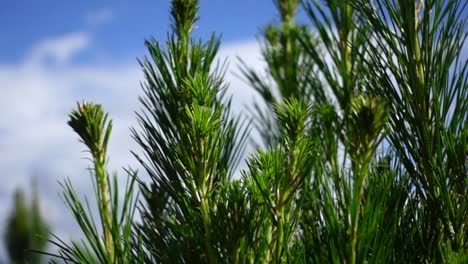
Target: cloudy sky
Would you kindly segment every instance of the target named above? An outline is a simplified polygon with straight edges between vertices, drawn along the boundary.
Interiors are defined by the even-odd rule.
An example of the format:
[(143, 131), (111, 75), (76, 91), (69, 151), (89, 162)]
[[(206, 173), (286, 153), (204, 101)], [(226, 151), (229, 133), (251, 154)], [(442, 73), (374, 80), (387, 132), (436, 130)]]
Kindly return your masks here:
[[(147, 55), (143, 40), (153, 38), (163, 42), (169, 28), (168, 1), (102, 1), (51, 1), (2, 0), (0, 8), (0, 112), (0, 234), (3, 241), (3, 229), (5, 220), (11, 209), (13, 192), (18, 187), (24, 188), (29, 195), (32, 178), (37, 178), (44, 214), (56, 234), (63, 238), (80, 236), (79, 231), (58, 195), (59, 189), (58, 182), (69, 176), (80, 194), (90, 193), (91, 188), (83, 146), (78, 142), (77, 137), (66, 124), (69, 112), (76, 104), (77, 100), (87, 99), (102, 104), (114, 120), (114, 129), (110, 144), (110, 168), (123, 175), (122, 166), (138, 167), (129, 150), (139, 150), (130, 137), (129, 128), (136, 125), (134, 111), (139, 109), (138, 97), (142, 75), (136, 59)], [(252, 67), (262, 68), (256, 37), (262, 25), (275, 20), (275, 13), (271, 0), (244, 0), (230, 1), (204, 0), (201, 5), (201, 20), (195, 33), (199, 37), (206, 38), (213, 32), (222, 33), (223, 45), (219, 56), (230, 61), (227, 77), (234, 100), (234, 109), (239, 111), (252, 100), (253, 92), (236, 76), (237, 62), (236, 57), (240, 56)], [(5, 258), (4, 248), (0, 242), (0, 261)]]
[[(169, 26), (169, 0), (142, 0), (138, 1), (110, 0), (94, 1), (90, 0), (72, 1), (44, 0), (38, 1), (16, 0), (2, 0), (0, 6), (0, 222), (0, 234), (2, 243), (4, 222), (11, 209), (13, 192), (18, 187), (24, 188), (29, 194), (32, 178), (37, 179), (44, 215), (56, 234), (65, 239), (80, 236), (80, 232), (58, 195), (60, 190), (58, 182), (69, 176), (80, 194), (90, 194), (91, 186), (83, 146), (78, 142), (77, 137), (66, 124), (70, 110), (75, 107), (76, 101), (84, 99), (103, 104), (114, 120), (114, 128), (109, 148), (110, 159), (109, 168), (123, 176), (122, 166), (138, 167), (129, 150), (139, 150), (130, 137), (129, 127), (136, 127), (134, 111), (140, 109), (137, 97), (141, 94), (140, 83), (143, 79), (136, 59), (147, 55), (143, 40), (152, 38), (164, 42)], [(230, 63), (226, 78), (233, 98), (234, 111), (239, 112), (252, 101), (255, 95), (237, 76), (237, 56), (242, 57), (251, 67), (261, 69), (262, 64), (256, 39), (260, 28), (265, 24), (276, 20), (272, 0), (238, 0), (234, 1), (202, 0), (200, 18), (195, 35), (206, 39), (212, 32), (222, 33), (223, 44), (219, 55), (220, 59), (227, 58)], [(0, 241), (0, 262), (6, 258), (3, 245)], [(464, 58), (468, 57), (468, 45), (464, 45)]]

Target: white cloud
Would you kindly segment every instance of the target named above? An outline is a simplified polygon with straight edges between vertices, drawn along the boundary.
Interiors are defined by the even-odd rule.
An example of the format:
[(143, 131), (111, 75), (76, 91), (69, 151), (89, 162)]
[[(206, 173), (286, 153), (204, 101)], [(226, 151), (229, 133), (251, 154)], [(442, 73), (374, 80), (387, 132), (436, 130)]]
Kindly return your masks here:
[(74, 56), (81, 51), (85, 49), (90, 45), (91, 39), (90, 35), (85, 32), (75, 32), (63, 36), (45, 39), (36, 45), (31, 51), (26, 58), (26, 63), (29, 65), (42, 65), (46, 63), (50, 60), (52, 63), (59, 64), (66, 64)]
[[(3, 234), (4, 223), (11, 207), (14, 189), (19, 186), (26, 187), (30, 185), (31, 177), (37, 177), (43, 207), (48, 221), (54, 227), (54, 232), (64, 238), (79, 235), (79, 230), (57, 194), (60, 189), (57, 182), (69, 176), (79, 193), (91, 196), (92, 185), (87, 171), (88, 161), (82, 158), (87, 154), (80, 152), (85, 149), (78, 141), (77, 137), (67, 125), (69, 111), (74, 108), (77, 100), (86, 99), (102, 104), (114, 121), (114, 128), (109, 147), (110, 157), (109, 167), (124, 176), (122, 167), (128, 165), (137, 167), (137, 163), (128, 150), (139, 150), (130, 135), (129, 126), (137, 127), (134, 111), (141, 108), (136, 97), (141, 94), (140, 82), (143, 78), (138, 62), (107, 65), (75, 65), (69, 61), (73, 56), (89, 47), (92, 40), (89, 34), (82, 32), (47, 39), (38, 43), (19, 65), (0, 65), (0, 109), (2, 113), (0, 117), (0, 166), (2, 170), (0, 192), (0, 236)], [(218, 56), (227, 59), (231, 62), (225, 80), (230, 84), (229, 93), (233, 94), (233, 107), (239, 111), (245, 104), (249, 104), (255, 95), (234, 73), (238, 73), (236, 56), (242, 56), (249, 65), (256, 68), (262, 68), (258, 46), (255, 42), (226, 44)], [(5, 255), (0, 244), (0, 256)], [(55, 64), (46, 63), (51, 58)], [(146, 54), (134, 54), (140, 57)], [(128, 61), (126, 57), (121, 61)]]
[(115, 15), (114, 11), (108, 8), (101, 8), (101, 9), (90, 11), (89, 12), (85, 14), (84, 19), (86, 24), (90, 26), (97, 26), (111, 22), (115, 17)]
[(257, 93), (247, 84), (241, 75), (239, 58), (249, 67), (257, 70), (261, 73), (261, 71), (266, 65), (261, 56), (259, 44), (255, 41), (245, 41), (247, 42), (229, 43), (221, 48), (218, 56), (221, 61), (226, 59), (229, 64), (226, 74), (226, 81), (229, 85), (229, 92), (233, 97), (233, 107), (234, 111), (241, 111), (245, 112), (245, 106), (251, 104), (253, 100), (255, 100), (259, 98)]

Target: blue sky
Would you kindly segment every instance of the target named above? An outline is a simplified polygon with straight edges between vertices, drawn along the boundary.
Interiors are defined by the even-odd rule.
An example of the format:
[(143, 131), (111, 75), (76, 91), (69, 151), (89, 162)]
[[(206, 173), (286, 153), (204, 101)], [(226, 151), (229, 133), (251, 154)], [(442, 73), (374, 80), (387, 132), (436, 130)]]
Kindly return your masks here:
[[(51, 1), (1, 0), (0, 5), (0, 158), (1, 174), (0, 179), (0, 237), (3, 237), (4, 222), (11, 209), (14, 190), (18, 187), (23, 187), (28, 195), (32, 177), (37, 179), (41, 202), (46, 220), (52, 225), (54, 233), (62, 238), (79, 237), (80, 232), (58, 195), (60, 189), (58, 183), (68, 176), (80, 194), (90, 194), (92, 189), (82, 146), (73, 132), (66, 124), (69, 111), (76, 105), (76, 101), (84, 99), (101, 103), (113, 119), (114, 127), (109, 147), (110, 157), (109, 168), (125, 179), (122, 167), (128, 165), (139, 168), (129, 150), (139, 150), (130, 136), (129, 127), (137, 127), (134, 111), (140, 108), (137, 98), (140, 93), (140, 83), (143, 77), (136, 59), (147, 55), (143, 40), (153, 38), (164, 42), (169, 28), (169, 1)], [(204, 38), (215, 32), (222, 34), (223, 45), (219, 54), (220, 59), (227, 59), (231, 62), (226, 77), (234, 98), (233, 106), (237, 112), (256, 95), (235, 75), (237, 70), (236, 56), (241, 56), (251, 67), (259, 69), (263, 67), (256, 38), (261, 27), (267, 23), (275, 20), (274, 7), (271, 0), (241, 1), (228, 1), (207, 0), (201, 1), (200, 20), (195, 35)], [(0, 245), (0, 263), (6, 258), (2, 241)]]
[[(135, 1), (67, 1), (45, 0), (38, 1), (14, 0), (3, 0), (0, 9), (0, 30), (3, 39), (0, 43), (0, 63), (17, 63), (23, 58), (25, 53), (33, 47), (37, 41), (53, 36), (59, 36), (70, 32), (85, 31), (93, 35), (93, 48), (75, 58), (73, 62), (80, 63), (85, 63), (123, 58), (133, 58), (140, 55), (144, 52), (143, 43), (144, 38), (154, 37), (158, 39), (164, 39), (169, 25), (169, 1), (138, 1), (138, 5)], [(274, 8), (271, 0), (262, 0), (250, 1), (246, 0), (230, 1), (207, 0), (201, 2), (199, 28), (195, 33), (203, 38), (214, 32), (222, 33), (224, 42), (232, 42), (251, 39), (257, 34), (260, 27), (266, 23), (273, 20)]]

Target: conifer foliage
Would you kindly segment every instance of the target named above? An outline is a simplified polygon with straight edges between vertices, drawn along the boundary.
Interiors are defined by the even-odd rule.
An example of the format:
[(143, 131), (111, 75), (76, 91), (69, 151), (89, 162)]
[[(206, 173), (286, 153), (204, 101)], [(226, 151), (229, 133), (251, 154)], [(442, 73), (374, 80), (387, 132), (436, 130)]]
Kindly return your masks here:
[(59, 248), (57, 253), (45, 253), (55, 258), (51, 260), (54, 264), (57, 258), (69, 263), (140, 263), (140, 257), (139, 248), (132, 247), (133, 237), (132, 228), (136, 206), (137, 196), (133, 194), (136, 173), (130, 169), (126, 170), (127, 174), (127, 183), (124, 190), (123, 201), (120, 200), (117, 173), (111, 177), (106, 167), (108, 159), (107, 150), (112, 128), (112, 120), (108, 119), (108, 114), (104, 112), (101, 105), (90, 102), (77, 103), (77, 108), (70, 113), (69, 125), (78, 135), (91, 156), (90, 160), (93, 166), (89, 169), (94, 190), (97, 211), (99, 217), (97, 221), (92, 213), (88, 198), (83, 201), (75, 190), (70, 180), (66, 179), (61, 185), (62, 189), (62, 198), (72, 213), (83, 233), (84, 237), (79, 241), (66, 242), (62, 239), (54, 235), (50, 242)]
[(172, 29), (165, 47), (156, 41), (146, 41), (151, 57), (140, 62), (144, 72), (146, 80), (143, 86), (144, 95), (140, 99), (145, 111), (138, 112), (138, 119), (142, 132), (133, 129), (134, 137), (143, 150), (143, 154), (134, 153), (151, 178), (151, 182), (142, 186), (146, 204), (142, 209), (143, 217), (142, 232), (144, 241), (154, 258), (164, 262), (180, 262), (187, 261), (216, 263), (228, 257), (221, 249), (220, 245), (222, 241), (226, 242), (225, 233), (214, 228), (223, 217), (217, 209), (220, 202), (221, 188), (229, 184), (243, 149), (245, 135), (238, 120), (231, 117), (229, 111), (229, 100), (224, 98), (226, 86), (223, 80), (223, 68), (214, 62), (220, 43), (219, 37), (213, 36), (206, 42), (193, 39), (191, 35), (198, 17), (198, 0), (174, 0), (171, 5)]
[(7, 221), (5, 233), (5, 241), (6, 247), (11, 263), (18, 264), (29, 263), (36, 264), (41, 263), (41, 255), (32, 253), (31, 250), (45, 250), (48, 244), (47, 240), (50, 230), (42, 215), (39, 203), (39, 198), (36, 185), (34, 182), (33, 191), (32, 204), (28, 206), (24, 192), (20, 189), (16, 190), (14, 198), (14, 207), (12, 212)]
[[(171, 0), (172, 28), (165, 43), (155, 40), (145, 41), (150, 55), (139, 61), (145, 78), (142, 84), (141, 110), (136, 113), (139, 126), (130, 130), (140, 149), (132, 152), (149, 177), (149, 181), (129, 170), (129, 180), (123, 204), (118, 203), (117, 181), (111, 181), (106, 169), (107, 144), (112, 126), (100, 105), (79, 104), (70, 116), (70, 124), (91, 152), (102, 233), (84, 210), (69, 181), (65, 183), (64, 198), (84, 232), (88, 243), (68, 245), (60, 241), (60, 259), (79, 263), (422, 263), (464, 263), (468, 262), (467, 132), (468, 62), (461, 52), (466, 38), (466, 2), (459, 0), (442, 1), (430, 0), (342, 0), (273, 0), (281, 20), (262, 30), (262, 56), (266, 63), (265, 72), (258, 72), (243, 63), (241, 69), (247, 82), (260, 96), (260, 101), (253, 103), (250, 122), (232, 114), (224, 80), (224, 64), (216, 61), (221, 39), (214, 35), (206, 41), (194, 39), (192, 33), (198, 20), (199, 0)], [(260, 136), (252, 153), (243, 155), (250, 129), (255, 129)], [(136, 180), (143, 199), (136, 205), (133, 185)], [(305, 11), (306, 22), (295, 22), (298, 9)], [(248, 166), (239, 172), (237, 166), (243, 158)], [(139, 210), (141, 219), (132, 218), (135, 207)], [(118, 207), (124, 208), (119, 218)]]

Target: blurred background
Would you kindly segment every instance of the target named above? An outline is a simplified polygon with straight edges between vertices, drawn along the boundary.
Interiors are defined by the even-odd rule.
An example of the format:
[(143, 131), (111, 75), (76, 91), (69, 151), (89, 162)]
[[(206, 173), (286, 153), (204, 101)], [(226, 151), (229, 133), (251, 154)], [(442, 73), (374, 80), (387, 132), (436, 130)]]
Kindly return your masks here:
[[(6, 245), (7, 237), (18, 237), (30, 225), (43, 230), (50, 230), (62, 239), (79, 238), (81, 234), (70, 213), (65, 207), (59, 195), (59, 183), (67, 176), (81, 195), (92, 196), (92, 189), (84, 147), (78, 141), (77, 137), (67, 125), (68, 114), (79, 99), (101, 103), (114, 121), (114, 128), (110, 143), (110, 155), (109, 168), (124, 177), (122, 167), (139, 168), (129, 150), (139, 151), (131, 138), (129, 128), (137, 127), (134, 111), (139, 110), (138, 96), (141, 92), (140, 83), (143, 79), (137, 59), (147, 55), (143, 40), (152, 38), (164, 43), (170, 26), (169, 15), (169, 0), (115, 1), (51, 1), (0, 0), (0, 227), (0, 263), (9, 263)], [(254, 94), (242, 81), (238, 74), (239, 56), (249, 65), (259, 69), (263, 67), (256, 38), (262, 26), (277, 19), (271, 0), (242, 0), (232, 1), (202, 0), (200, 13), (201, 19), (193, 35), (207, 39), (213, 31), (222, 35), (223, 44), (218, 57), (228, 60), (226, 82), (230, 84), (228, 92), (233, 96), (233, 112), (240, 112), (253, 100)]]

